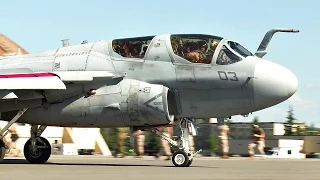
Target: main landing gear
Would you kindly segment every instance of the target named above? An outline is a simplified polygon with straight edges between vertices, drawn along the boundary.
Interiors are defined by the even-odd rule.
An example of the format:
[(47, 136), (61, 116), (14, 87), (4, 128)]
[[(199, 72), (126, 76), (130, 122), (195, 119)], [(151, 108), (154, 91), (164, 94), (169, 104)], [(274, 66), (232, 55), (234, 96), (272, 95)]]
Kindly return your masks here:
[[(40, 164), (44, 163), (50, 158), (51, 154), (51, 146), (49, 142), (45, 138), (41, 137), (41, 135), (46, 128), (48, 126), (44, 126), (32, 125), (30, 133), (31, 134), (31, 138), (25, 143), (24, 148), (24, 155), (27, 161), (34, 164)], [(6, 152), (9, 148), (9, 147), (5, 145), (4, 141), (2, 140), (5, 135), (7, 135), (8, 131), (8, 130), (12, 124), (13, 124), (25, 113), (27, 109), (21, 109), (17, 114), (0, 132), (0, 160), (2, 160), (3, 159)]]
[(179, 125), (181, 130), (181, 135), (177, 140), (173, 140), (168, 137), (161, 132), (156, 128), (148, 129), (152, 132), (168, 141), (171, 146), (174, 150), (173, 157), (172, 155), (172, 160), (173, 164), (177, 167), (189, 167), (192, 163), (195, 156), (202, 151), (201, 149), (194, 153), (190, 151), (189, 146), (189, 124), (193, 130), (194, 128), (192, 121), (188, 119), (184, 118), (183, 117), (180, 121)]

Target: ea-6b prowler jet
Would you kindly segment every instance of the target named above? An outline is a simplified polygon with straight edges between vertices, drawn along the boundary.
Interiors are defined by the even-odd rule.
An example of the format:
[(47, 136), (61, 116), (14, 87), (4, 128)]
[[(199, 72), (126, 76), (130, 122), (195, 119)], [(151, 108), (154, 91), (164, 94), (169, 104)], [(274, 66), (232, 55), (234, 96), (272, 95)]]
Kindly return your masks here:
[[(194, 157), (198, 152), (190, 152), (188, 144), (188, 134), (187, 130), (188, 118), (207, 118), (216, 117), (220, 122), (223, 118), (238, 115), (244, 115), (270, 107), (280, 103), (292, 96), (297, 91), (298, 81), (295, 75), (289, 70), (275, 63), (262, 59), (266, 52), (266, 48), (275, 32), (300, 32), (292, 29), (272, 29), (267, 32), (255, 55), (237, 42), (217, 36), (200, 34), (172, 34), (119, 39), (74, 45), (55, 49), (45, 52), (23, 55), (0, 57), (0, 105), (1, 119), (10, 122), (0, 131), (0, 139), (4, 137), (9, 127), (16, 122), (31, 124), (31, 137), (24, 146), (24, 156), (31, 163), (45, 163), (51, 155), (51, 144), (41, 135), (47, 126), (76, 127), (130, 127), (136, 129), (149, 130), (167, 140), (175, 150), (172, 159), (173, 165), (181, 167), (190, 166)], [(173, 140), (160, 133), (156, 127), (169, 125), (180, 118), (181, 137), (177, 140)], [(0, 158), (3, 159), (7, 146), (0, 140)]]

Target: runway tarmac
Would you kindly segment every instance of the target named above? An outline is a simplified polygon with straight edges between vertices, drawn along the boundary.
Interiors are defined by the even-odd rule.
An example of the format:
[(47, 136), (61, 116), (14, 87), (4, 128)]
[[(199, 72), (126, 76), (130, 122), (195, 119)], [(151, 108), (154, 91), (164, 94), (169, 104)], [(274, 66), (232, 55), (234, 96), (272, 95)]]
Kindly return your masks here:
[(162, 159), (156, 159), (152, 157), (135, 158), (131, 157), (122, 159), (109, 157), (97, 156), (62, 156), (52, 155), (47, 164), (37, 165), (30, 164), (21, 157), (16, 158), (12, 157), (8, 157), (4, 160), (0, 162), (0, 180), (27, 180), (31, 179), (52, 180), (115, 180), (119, 179), (130, 180), (138, 179), (139, 180), (208, 180), (225, 179), (244, 180), (255, 179), (262, 180), (267, 179), (274, 180), (279, 179), (283, 180), (308, 179), (320, 179), (320, 159), (303, 159), (299, 160), (291, 159), (269, 159), (261, 160), (258, 158), (251, 160), (247, 158), (235, 158), (225, 159), (201, 157), (195, 158), (191, 167), (174, 167), (171, 161), (166, 161)]

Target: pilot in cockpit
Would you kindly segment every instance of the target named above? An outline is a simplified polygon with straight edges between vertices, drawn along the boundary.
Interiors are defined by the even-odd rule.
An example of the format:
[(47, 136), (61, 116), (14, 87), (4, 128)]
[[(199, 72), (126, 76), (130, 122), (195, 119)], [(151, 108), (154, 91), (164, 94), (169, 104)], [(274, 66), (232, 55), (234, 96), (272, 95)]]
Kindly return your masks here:
[(183, 49), (184, 51), (184, 45), (182, 40), (180, 39), (181, 40), (177, 40), (172, 43), (172, 47), (175, 54), (181, 57), (185, 56), (184, 55)]
[(217, 41), (213, 40), (211, 44), (210, 45), (210, 51), (209, 49), (207, 55), (208, 59), (212, 59), (212, 58), (217, 47), (218, 43)]
[(191, 57), (194, 64), (195, 63), (207, 63), (205, 62), (206, 56), (207, 44), (205, 43), (201, 45), (199, 49), (200, 50), (196, 50), (190, 53), (189, 52), (189, 57)]

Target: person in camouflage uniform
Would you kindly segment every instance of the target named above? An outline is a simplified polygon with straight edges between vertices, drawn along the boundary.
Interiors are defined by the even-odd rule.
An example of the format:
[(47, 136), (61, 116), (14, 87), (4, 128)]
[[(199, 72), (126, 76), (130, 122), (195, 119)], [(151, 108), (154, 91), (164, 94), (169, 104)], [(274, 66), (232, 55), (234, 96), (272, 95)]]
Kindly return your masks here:
[[(166, 156), (165, 160), (170, 160), (172, 155), (171, 148), (168, 141), (167, 142), (164, 138), (160, 138), (161, 140), (161, 147), (159, 152), (156, 156), (157, 158), (161, 156)], [(167, 127), (166, 126), (158, 128), (163, 134), (170, 138), (172, 138), (173, 134), (173, 127)]]
[(137, 130), (133, 132), (134, 140), (134, 150), (138, 158), (142, 157), (144, 154), (144, 150), (145, 136), (142, 130)]
[(116, 139), (116, 146), (115, 150), (116, 154), (116, 158), (119, 154), (120, 159), (121, 158), (125, 157), (125, 140), (128, 133), (128, 129), (123, 127), (119, 127), (115, 129)]
[(262, 156), (263, 155), (265, 154), (264, 150), (265, 144), (265, 134), (264, 130), (257, 125), (253, 125), (252, 138), (253, 138), (251, 143), (248, 146), (248, 150), (250, 158), (253, 159), (254, 153), (254, 148), (257, 147), (257, 148)]
[(230, 129), (228, 125), (225, 122), (225, 124), (218, 126), (219, 134), (220, 145), (221, 151), (222, 153), (221, 158), (226, 159), (230, 158), (229, 157), (228, 155), (229, 149), (229, 145), (228, 141), (230, 133)]

